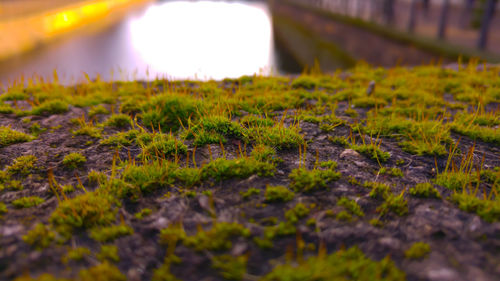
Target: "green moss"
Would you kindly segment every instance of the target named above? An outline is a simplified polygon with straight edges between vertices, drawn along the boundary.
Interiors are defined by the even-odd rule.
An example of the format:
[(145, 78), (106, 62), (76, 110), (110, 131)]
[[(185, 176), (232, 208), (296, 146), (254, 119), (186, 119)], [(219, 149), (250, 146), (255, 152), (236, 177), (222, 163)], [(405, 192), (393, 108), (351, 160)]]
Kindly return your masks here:
[(24, 176), (28, 175), (36, 169), (35, 164), (37, 160), (38, 160), (36, 156), (32, 155), (24, 155), (26, 156), (21, 156), (15, 159), (14, 160), (12, 164), (6, 168), (7, 172), (12, 175), (20, 175)]
[(138, 212), (134, 214), (134, 217), (138, 219), (142, 219), (148, 216), (152, 213), (152, 210), (148, 208), (145, 208), (143, 209)]
[(88, 112), (88, 116), (91, 118), (99, 114), (108, 114), (110, 113), (108, 109), (102, 105), (98, 105), (90, 108)]
[(25, 274), (25, 275), (15, 278), (14, 281), (69, 281), (71, 280), (61, 278), (57, 278), (52, 275), (47, 273), (43, 273), (36, 278), (32, 278), (31, 276)]
[(474, 213), (478, 215), (483, 219), (488, 222), (495, 222), (500, 221), (500, 200), (498, 197), (494, 199), (481, 199), (477, 198), (475, 194), (467, 193), (465, 189), (461, 192), (457, 192), (453, 193), (450, 199), (453, 203), (457, 204), (460, 209), (464, 211)]
[(31, 114), (36, 115), (45, 115), (56, 114), (60, 114), (64, 113), (68, 111), (68, 105), (66, 102), (59, 100), (48, 100), (35, 107), (31, 110)]
[(384, 174), (388, 174), (395, 177), (403, 177), (404, 175), (404, 174), (401, 170), (401, 169), (393, 167), (393, 168), (388, 169), (384, 167), (383, 167), (379, 169), (378, 173), (382, 175)]
[(259, 161), (264, 162), (273, 162), (278, 161), (276, 150), (272, 147), (262, 144), (258, 145), (256, 145), (253, 149), (250, 155), (250, 156)]
[(75, 169), (85, 164), (87, 160), (85, 156), (80, 153), (76, 152), (72, 153), (71, 153), (65, 156), (62, 162), (67, 168), (71, 169)]
[(266, 186), (265, 194), (265, 198), (266, 202), (287, 202), (293, 200), (294, 196), (295, 196), (294, 192), (290, 191), (287, 187), (279, 185), (277, 186), (273, 186), (267, 185), (269, 186)]
[(157, 157), (164, 158), (170, 156), (184, 154), (187, 152), (187, 146), (183, 143), (170, 134), (157, 133), (149, 137), (148, 135), (142, 134), (138, 136), (138, 140), (139, 144), (143, 147), (143, 151), (141, 155), (144, 157)]
[(212, 268), (218, 271), (221, 276), (225, 279), (230, 280), (242, 280), (246, 272), (247, 260), (248, 259), (246, 256), (242, 256), (234, 257), (230, 255), (222, 255), (218, 256), (214, 256), (212, 259)]
[(397, 268), (392, 261), (388, 257), (378, 262), (372, 260), (364, 255), (358, 248), (354, 247), (346, 250), (340, 250), (332, 254), (324, 256), (317, 256), (310, 257), (298, 264), (285, 264), (274, 267), (272, 271), (262, 278), (263, 281), (275, 281), (324, 280), (354, 280), (365, 281), (383, 280), (388, 281), (405, 280), (405, 273)]
[(381, 162), (386, 162), (388, 161), (390, 157), (390, 153), (383, 151), (378, 147), (373, 144), (366, 144), (354, 145), (355, 144), (351, 145), (351, 149), (352, 149), (372, 159), (377, 160)]
[(236, 237), (247, 237), (250, 235), (250, 231), (243, 226), (237, 223), (232, 223), (218, 222), (213, 225), (211, 229), (207, 230), (200, 229), (195, 235), (190, 236), (185, 233), (183, 229), (178, 226), (174, 225), (162, 230), (160, 234), (160, 242), (165, 244), (181, 242), (186, 246), (194, 249), (198, 251), (209, 250), (226, 250), (231, 248), (232, 246), (231, 238)]
[(23, 241), (29, 244), (39, 250), (43, 249), (49, 246), (55, 239), (55, 233), (52, 231), (45, 225), (41, 223), (38, 223), (25, 235), (22, 237)]
[(348, 199), (347, 197), (341, 197), (337, 203), (337, 205), (344, 207), (348, 212), (359, 217), (363, 217), (364, 216), (364, 212), (363, 211), (359, 205), (355, 200)]
[(2, 202), (0, 202), (0, 216), (8, 212), (8, 210), (6, 204)]
[(441, 196), (438, 190), (430, 183), (426, 182), (427, 183), (420, 183), (409, 189), (410, 194), (417, 197), (428, 198), (441, 198)]
[(118, 254), (118, 250), (117, 246), (113, 245), (102, 245), (101, 247), (101, 251), (97, 254), (97, 258), (101, 261), (106, 261), (117, 262), (121, 259), (120, 258)]
[(369, 196), (373, 198), (384, 199), (389, 196), (390, 193), (391, 195), (391, 188), (387, 185), (383, 183), (375, 182), (365, 182), (363, 185), (364, 187), (371, 188), (371, 190), (369, 194)]
[(18, 143), (27, 142), (28, 142), (34, 139), (32, 136), (23, 133), (15, 130), (12, 130), (10, 127), (0, 126), (0, 148), (3, 147)]
[(138, 137), (140, 133), (138, 130), (133, 129), (125, 132), (120, 132), (110, 136), (107, 138), (100, 141), (100, 143), (104, 145), (121, 146), (127, 146), (131, 145), (136, 142), (137, 138)]
[(360, 97), (352, 100), (352, 104), (356, 107), (364, 108), (375, 107), (375, 106), (379, 107), (383, 107), (387, 105), (387, 102), (383, 99), (378, 98), (374, 97), (366, 96), (364, 97)]
[(261, 191), (260, 189), (254, 188), (249, 188), (244, 192), (240, 192), (240, 194), (244, 200), (246, 200), (255, 195), (259, 195)]
[(303, 137), (298, 133), (300, 128), (294, 127), (288, 128), (279, 124), (273, 127), (249, 127), (243, 131), (244, 139), (251, 142), (255, 142), (257, 144), (263, 144), (274, 147), (279, 150), (295, 148), (304, 143)]
[(326, 170), (322, 170), (318, 169), (308, 170), (304, 168), (293, 169), (289, 176), (291, 182), (289, 186), (297, 192), (310, 192), (315, 190), (320, 189), (326, 188), (327, 183), (338, 180), (340, 178), (341, 174), (335, 171), (331, 168)]
[(339, 136), (331, 137), (332, 136), (328, 137), (328, 140), (333, 143), (344, 147), (349, 147), (350, 145), (349, 141), (344, 137), (337, 137)]
[(241, 125), (242, 125), (248, 128), (249, 127), (271, 127), (275, 125), (275, 121), (273, 119), (269, 118), (262, 118), (258, 116), (254, 115), (246, 115), (239, 120)]
[(274, 173), (275, 167), (273, 164), (266, 162), (261, 162), (252, 158), (240, 158), (229, 160), (223, 158), (219, 158), (210, 162), (201, 168), (201, 172), (202, 178), (206, 179), (211, 178), (215, 179), (217, 181), (234, 178), (247, 178), (252, 175), (256, 174), (260, 176), (272, 176)]
[(11, 89), (1, 95), (0, 96), (0, 100), (5, 101), (20, 101), (25, 100), (29, 98), (29, 94), (24, 91), (20, 89)]
[(343, 210), (336, 214), (336, 219), (340, 221), (351, 221), (352, 219), (352, 214), (347, 211)]
[(88, 269), (84, 269), (79, 272), (79, 277), (78, 281), (126, 281), (127, 279), (125, 275), (121, 273), (119, 269), (112, 265), (107, 262), (102, 263), (97, 265), (89, 268)]
[(243, 135), (242, 134), (242, 127), (237, 123), (232, 121), (228, 118), (224, 116), (219, 116), (214, 116), (202, 117), (199, 122), (191, 126), (188, 130), (185, 136), (188, 139), (194, 139), (193, 144), (197, 146), (202, 146), (208, 144), (213, 144), (226, 143), (227, 139), (225, 138), (232, 138), (241, 139)]
[(421, 259), (427, 257), (431, 250), (430, 245), (424, 242), (416, 242), (412, 244), (410, 248), (405, 251), (405, 257), (409, 259)]
[(78, 136), (80, 135), (84, 135), (89, 136), (94, 138), (98, 138), (98, 139), (102, 137), (101, 132), (102, 134), (102, 129), (96, 127), (91, 124), (82, 124), (80, 128), (76, 130), (72, 131), (73, 134)]
[(12, 190), (16, 190), (19, 191), (24, 189), (24, 186), (23, 186), (21, 181), (17, 180), (11, 180), (7, 183), (7, 187)]
[(65, 226), (77, 228), (84, 228), (110, 224), (115, 220), (115, 215), (116, 211), (113, 206), (113, 201), (110, 196), (101, 192), (96, 191), (92, 192), (88, 192), (70, 199), (60, 202), (57, 208), (53, 212), (50, 217), (50, 222), (57, 226)]
[(310, 209), (303, 204), (302, 203), (298, 203), (291, 209), (285, 212), (285, 217), (287, 221), (294, 224), (298, 222), (298, 220), (305, 217), (309, 214), (310, 210)]
[(378, 212), (382, 215), (386, 214), (390, 211), (394, 213), (399, 216), (407, 215), (408, 211), (408, 202), (404, 197), (404, 192), (399, 195), (395, 195), (391, 193), (385, 198), (385, 199), (384, 203), (377, 208), (377, 212)]
[(195, 120), (199, 115), (199, 111), (201, 108), (201, 103), (197, 100), (190, 96), (186, 96), (169, 94), (163, 94), (151, 98), (141, 107), (141, 116), (144, 126), (158, 130), (160, 127), (164, 132), (177, 131), (182, 125), (186, 126), (188, 123), (188, 119)]
[(100, 227), (92, 228), (90, 231), (90, 237), (97, 241), (102, 242), (107, 242), (112, 241), (120, 237), (130, 235), (134, 233), (133, 228), (127, 225), (121, 224), (120, 225), (116, 225)]
[(477, 176), (473, 175), (463, 172), (445, 172), (437, 174), (435, 181), (434, 179), (435, 184), (440, 185), (452, 190), (460, 190), (464, 187), (468, 186), (470, 184), (475, 184), (477, 181)]
[(17, 208), (28, 208), (36, 206), (41, 204), (46, 201), (44, 199), (37, 196), (30, 196), (28, 197), (22, 197), (11, 202), (14, 207)]
[(104, 125), (106, 126), (118, 128), (124, 128), (128, 127), (132, 124), (132, 120), (130, 116), (126, 114), (113, 114), (105, 121)]
[(85, 256), (89, 256), (91, 253), (91, 252), (88, 248), (82, 247), (76, 247), (76, 248), (68, 250), (67, 254), (62, 258), (62, 262), (66, 264), (70, 262), (71, 261), (82, 261)]

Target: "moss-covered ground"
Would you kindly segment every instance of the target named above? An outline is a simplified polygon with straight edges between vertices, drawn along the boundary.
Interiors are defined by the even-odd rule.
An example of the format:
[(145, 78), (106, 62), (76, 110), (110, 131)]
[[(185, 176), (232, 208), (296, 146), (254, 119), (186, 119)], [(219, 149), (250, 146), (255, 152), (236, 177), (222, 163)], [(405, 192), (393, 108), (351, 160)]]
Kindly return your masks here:
[(498, 280), (500, 268), (500, 67), (469, 64), (452, 68), (432, 65), (409, 68), (375, 68), (361, 64), (351, 69), (330, 74), (311, 72), (295, 77), (270, 77), (248, 76), (220, 81), (89, 82), (68, 87), (53, 83), (13, 85), (0, 95), (0, 279), (5, 280)]

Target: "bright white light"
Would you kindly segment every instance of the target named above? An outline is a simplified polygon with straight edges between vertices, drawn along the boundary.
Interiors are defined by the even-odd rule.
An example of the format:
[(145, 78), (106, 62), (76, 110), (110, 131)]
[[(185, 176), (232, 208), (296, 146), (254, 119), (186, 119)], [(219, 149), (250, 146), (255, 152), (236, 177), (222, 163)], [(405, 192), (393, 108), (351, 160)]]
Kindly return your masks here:
[(130, 22), (129, 30), (133, 48), (148, 67), (150, 74), (179, 79), (191, 78), (206, 79), (221, 79), (227, 77), (236, 77), (260, 72), (264, 74), (269, 73), (272, 63), (272, 25), (269, 13), (265, 5), (222, 2), (198, 2), (176, 1), (163, 3), (152, 6), (140, 17)]

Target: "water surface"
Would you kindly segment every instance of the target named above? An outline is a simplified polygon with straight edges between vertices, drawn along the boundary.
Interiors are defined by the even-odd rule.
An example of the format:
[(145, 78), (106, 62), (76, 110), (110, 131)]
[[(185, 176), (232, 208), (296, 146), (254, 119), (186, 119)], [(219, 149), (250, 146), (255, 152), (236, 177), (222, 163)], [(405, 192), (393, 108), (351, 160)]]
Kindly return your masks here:
[(141, 10), (129, 14), (118, 23), (101, 30), (88, 31), (70, 35), (58, 41), (39, 48), (25, 55), (11, 59), (0, 64), (0, 83), (7, 84), (22, 76), (31, 77), (36, 74), (48, 79), (52, 77), (56, 69), (62, 83), (68, 84), (84, 81), (84, 72), (94, 79), (99, 74), (104, 80), (143, 79), (152, 79), (159, 77), (174, 79), (220, 79), (258, 73), (266, 75), (276, 70), (275, 53), (271, 15), (267, 4), (263, 2), (162, 1), (153, 3)]

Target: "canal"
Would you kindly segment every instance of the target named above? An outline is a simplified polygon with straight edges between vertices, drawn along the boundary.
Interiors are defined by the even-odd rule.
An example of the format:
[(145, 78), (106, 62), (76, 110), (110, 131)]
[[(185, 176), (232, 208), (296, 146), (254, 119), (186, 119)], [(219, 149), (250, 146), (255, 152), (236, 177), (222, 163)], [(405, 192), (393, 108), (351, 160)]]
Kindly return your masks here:
[(77, 32), (17, 57), (0, 62), (0, 83), (7, 85), (23, 76), (29, 78), (35, 75), (48, 79), (53, 77), (54, 70), (58, 72), (59, 80), (66, 85), (84, 81), (86, 73), (92, 80), (99, 76), (105, 80), (151, 79), (159, 78), (178, 79), (198, 79), (203, 80), (214, 79), (233, 78), (256, 73), (264, 75), (295, 72), (299, 70), (277, 46), (273, 33), (271, 13), (266, 2), (248, 1), (215, 2), (211, 1), (157, 1), (128, 14), (115, 24), (99, 29), (89, 29), (82, 32)]

